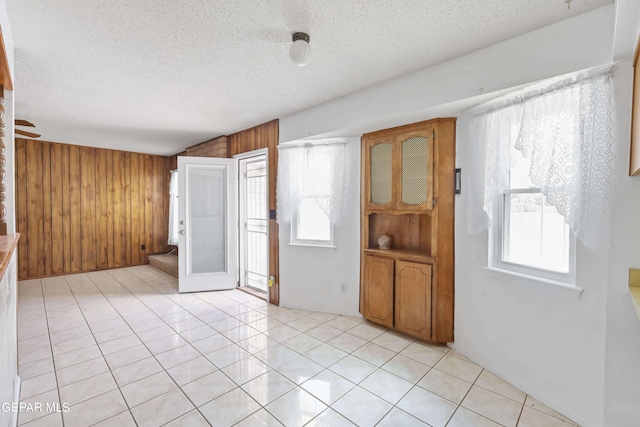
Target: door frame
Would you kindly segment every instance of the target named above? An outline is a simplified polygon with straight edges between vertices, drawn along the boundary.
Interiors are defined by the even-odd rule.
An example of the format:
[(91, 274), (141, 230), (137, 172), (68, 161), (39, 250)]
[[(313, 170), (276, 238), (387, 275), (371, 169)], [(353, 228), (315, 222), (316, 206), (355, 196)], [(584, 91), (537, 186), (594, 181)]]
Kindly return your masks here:
[(238, 228), (238, 245), (237, 262), (238, 268), (237, 279), (238, 287), (243, 288), (247, 288), (253, 291), (262, 292), (243, 283), (241, 277), (242, 273), (245, 269), (246, 257), (246, 245), (243, 238), (244, 230), (240, 223), (246, 208), (242, 182), (245, 177), (241, 177), (240, 161), (249, 159), (254, 157), (265, 156), (266, 174), (266, 208), (267, 254), (266, 262), (267, 264), (267, 288), (265, 295), (269, 301), (270, 288), (268, 282), (271, 276), (270, 265), (270, 258), (271, 246), (269, 225), (269, 206), (270, 194), (269, 190), (270, 186), (269, 177), (269, 152), (268, 148), (263, 148), (237, 154), (233, 156), (236, 166), (237, 176), (238, 206)]
[[(179, 293), (235, 289), (237, 285), (237, 258), (233, 258), (233, 253), (237, 257), (238, 250), (237, 241), (238, 236), (237, 231), (238, 222), (237, 215), (237, 203), (234, 199), (238, 197), (237, 188), (237, 162), (227, 158), (223, 158), (188, 156), (177, 156), (179, 196), (178, 200), (179, 224), (181, 229), (179, 233), (178, 254), (179, 268), (178, 289)], [(225, 170), (226, 181), (224, 185), (224, 194), (227, 220), (225, 230), (226, 271), (222, 272), (191, 273), (189, 266), (191, 251), (186, 245), (192, 229), (189, 207), (189, 199), (187, 189), (189, 181), (188, 170), (192, 166), (206, 166)], [(215, 286), (211, 285), (213, 277), (219, 279)]]

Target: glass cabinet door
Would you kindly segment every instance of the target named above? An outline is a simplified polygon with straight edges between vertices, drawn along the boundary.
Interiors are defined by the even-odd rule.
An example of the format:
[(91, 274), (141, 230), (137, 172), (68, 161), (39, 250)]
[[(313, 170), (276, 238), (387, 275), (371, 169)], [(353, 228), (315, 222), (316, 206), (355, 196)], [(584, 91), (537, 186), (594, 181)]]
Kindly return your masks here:
[(371, 146), (369, 155), (370, 165), (370, 178), (369, 176), (370, 191), (369, 198), (370, 204), (381, 207), (391, 205), (393, 198), (393, 163), (392, 159), (393, 145), (390, 143), (382, 142)]
[(433, 139), (429, 132), (416, 132), (399, 136), (396, 141), (399, 145), (401, 162), (400, 185), (400, 195), (397, 205), (398, 209), (433, 209), (432, 183), (433, 179)]

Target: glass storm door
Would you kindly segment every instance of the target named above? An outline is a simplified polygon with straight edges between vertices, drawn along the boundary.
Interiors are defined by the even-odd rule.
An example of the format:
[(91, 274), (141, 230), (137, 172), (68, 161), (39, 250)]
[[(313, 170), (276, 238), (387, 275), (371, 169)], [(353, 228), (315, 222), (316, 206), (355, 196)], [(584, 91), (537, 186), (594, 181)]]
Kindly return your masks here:
[(268, 240), (268, 183), (266, 154), (239, 160), (240, 210), (240, 286), (247, 286), (263, 292), (267, 292), (269, 247)]
[(235, 165), (234, 159), (194, 157), (178, 157), (179, 207), (179, 292), (192, 292), (231, 289), (237, 287), (237, 199)]

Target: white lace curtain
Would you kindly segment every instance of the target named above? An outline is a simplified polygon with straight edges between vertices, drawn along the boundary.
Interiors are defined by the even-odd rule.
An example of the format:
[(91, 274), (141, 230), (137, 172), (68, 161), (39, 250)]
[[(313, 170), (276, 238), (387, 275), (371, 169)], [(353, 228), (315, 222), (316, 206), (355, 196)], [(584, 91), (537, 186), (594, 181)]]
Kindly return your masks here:
[(300, 206), (303, 198), (308, 197), (314, 198), (322, 210), (328, 217), (332, 224), (339, 224), (342, 218), (346, 185), (346, 150), (345, 143), (315, 143), (300, 145), (278, 145), (278, 169), (277, 192), (278, 215), (277, 220), (279, 224), (290, 222), (293, 214)]
[(170, 173), (169, 196), (169, 213), (168, 236), (168, 244), (177, 246), (179, 237), (178, 230), (179, 226), (178, 221), (178, 174), (177, 170), (172, 170)]
[(576, 236), (587, 246), (593, 249), (607, 247), (614, 163), (614, 148), (615, 112), (612, 79), (613, 67), (591, 71), (549, 85), (541, 90), (531, 91), (502, 105), (475, 115), (469, 119), (470, 165), (470, 186), (467, 224), (469, 233), (476, 234), (489, 227), (494, 214), (493, 207), (497, 197), (508, 188), (512, 157), (511, 152), (515, 149), (531, 161), (530, 178), (533, 184), (541, 189), (546, 201), (557, 209)]

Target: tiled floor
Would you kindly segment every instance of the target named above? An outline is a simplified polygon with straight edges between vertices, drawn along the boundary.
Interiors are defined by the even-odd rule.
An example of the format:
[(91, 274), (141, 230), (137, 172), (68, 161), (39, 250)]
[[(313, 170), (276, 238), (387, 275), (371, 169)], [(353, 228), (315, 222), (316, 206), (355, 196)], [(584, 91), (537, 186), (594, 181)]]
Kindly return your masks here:
[(21, 412), (18, 423), (25, 426), (177, 426), (375, 426), (471, 426), (570, 427), (576, 425), (447, 347), (429, 346), (390, 332), (356, 318), (275, 307), (240, 291), (178, 294), (174, 278), (148, 265), (86, 274), (19, 282), (19, 360), (23, 402), (69, 403), (69, 412)]

